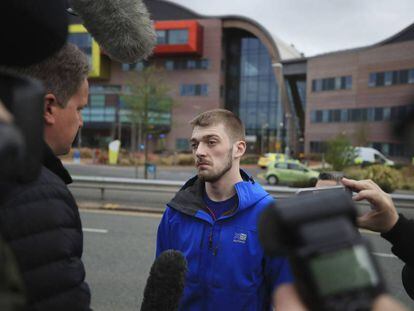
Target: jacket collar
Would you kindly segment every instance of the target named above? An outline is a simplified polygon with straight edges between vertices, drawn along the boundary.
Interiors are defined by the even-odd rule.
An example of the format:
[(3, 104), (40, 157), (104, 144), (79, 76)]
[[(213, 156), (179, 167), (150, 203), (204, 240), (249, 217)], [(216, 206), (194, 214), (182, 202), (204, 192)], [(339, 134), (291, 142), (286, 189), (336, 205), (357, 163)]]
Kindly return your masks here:
[[(175, 196), (167, 205), (187, 215), (193, 216), (200, 210), (205, 210), (205, 205), (202, 197), (205, 187), (205, 183), (196, 176), (186, 182), (180, 190)], [(238, 202), (237, 210), (242, 210), (250, 207), (263, 198), (268, 195), (259, 184), (254, 181), (252, 177), (242, 170), (240, 172), (243, 181), (239, 182), (234, 185), (237, 194)]]
[(43, 165), (52, 172), (59, 177), (60, 177), (65, 184), (69, 184), (72, 183), (72, 179), (69, 173), (64, 167), (61, 161), (53, 152), (49, 146), (45, 143), (44, 146), (44, 150)]

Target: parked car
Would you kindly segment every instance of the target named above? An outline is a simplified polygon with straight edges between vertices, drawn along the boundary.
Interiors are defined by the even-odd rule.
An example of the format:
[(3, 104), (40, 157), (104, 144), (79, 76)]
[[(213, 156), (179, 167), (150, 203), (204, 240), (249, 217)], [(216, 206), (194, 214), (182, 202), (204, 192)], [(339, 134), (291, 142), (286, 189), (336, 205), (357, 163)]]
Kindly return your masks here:
[(258, 159), (258, 166), (263, 169), (266, 169), (268, 165), (272, 162), (277, 161), (283, 161), (287, 160), (287, 158), (284, 153), (266, 153)]
[(264, 177), (270, 185), (275, 185), (280, 183), (285, 184), (291, 184), (297, 182), (308, 182), (311, 184), (316, 184), (319, 173), (320, 172), (309, 169), (306, 165), (300, 164), (297, 160), (288, 160), (284, 161), (276, 161), (267, 167), (267, 171)]
[(356, 159), (354, 160), (355, 164), (359, 164), (363, 165), (369, 163), (375, 163), (382, 164), (390, 166), (394, 166), (394, 161), (387, 159), (382, 153), (377, 150), (373, 148), (367, 147), (356, 147), (355, 150)]

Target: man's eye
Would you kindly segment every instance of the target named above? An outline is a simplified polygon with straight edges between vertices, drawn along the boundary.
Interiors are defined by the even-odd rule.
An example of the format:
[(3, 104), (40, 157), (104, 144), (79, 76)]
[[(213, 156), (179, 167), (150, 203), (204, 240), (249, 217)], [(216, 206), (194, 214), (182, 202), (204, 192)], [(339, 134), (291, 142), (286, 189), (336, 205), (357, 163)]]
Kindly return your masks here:
[(213, 140), (212, 141), (208, 141), (208, 144), (211, 145), (215, 145), (217, 142)]
[(196, 149), (198, 145), (197, 143), (192, 143), (191, 146), (192, 149)]

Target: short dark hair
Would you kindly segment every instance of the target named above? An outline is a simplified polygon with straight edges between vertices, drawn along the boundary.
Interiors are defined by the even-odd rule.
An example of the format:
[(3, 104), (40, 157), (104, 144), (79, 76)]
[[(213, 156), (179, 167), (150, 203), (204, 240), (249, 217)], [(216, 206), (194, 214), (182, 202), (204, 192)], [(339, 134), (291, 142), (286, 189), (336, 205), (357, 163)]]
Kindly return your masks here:
[(337, 178), (332, 174), (327, 172), (321, 172), (318, 177), (319, 180), (335, 180), (336, 182)]
[(60, 106), (64, 108), (69, 100), (79, 89), (83, 82), (87, 78), (89, 71), (89, 64), (87, 56), (75, 45), (67, 42), (59, 51), (43, 61), (27, 67), (14, 68), (18, 73), (27, 75), (34, 78), (38, 79), (43, 82), (46, 93), (52, 93), (57, 99)]
[(240, 140), (241, 141), (245, 141), (245, 130), (244, 126), (239, 117), (232, 112), (228, 110), (224, 109), (215, 109), (207, 111), (200, 114), (190, 121), (190, 124), (194, 127), (198, 126), (203, 127), (207, 127), (213, 125), (223, 124), (228, 131), (228, 135), (231, 140), (236, 141)]

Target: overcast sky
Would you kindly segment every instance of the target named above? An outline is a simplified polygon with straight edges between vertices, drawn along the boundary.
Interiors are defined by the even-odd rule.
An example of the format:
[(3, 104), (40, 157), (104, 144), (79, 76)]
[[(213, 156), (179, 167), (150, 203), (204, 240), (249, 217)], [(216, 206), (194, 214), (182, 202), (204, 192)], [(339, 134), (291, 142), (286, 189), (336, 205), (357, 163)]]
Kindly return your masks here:
[(328, 52), (363, 46), (379, 42), (393, 35), (414, 22), (414, 0), (249, 0), (169, 0), (190, 8), (199, 14), (214, 15), (234, 14), (249, 17), (257, 21), (279, 38), (289, 44), (294, 44), (296, 48), (307, 56)]

